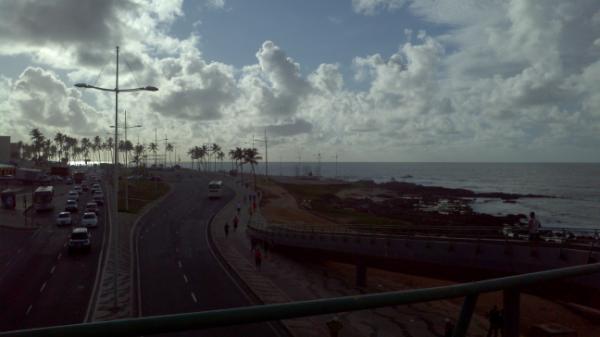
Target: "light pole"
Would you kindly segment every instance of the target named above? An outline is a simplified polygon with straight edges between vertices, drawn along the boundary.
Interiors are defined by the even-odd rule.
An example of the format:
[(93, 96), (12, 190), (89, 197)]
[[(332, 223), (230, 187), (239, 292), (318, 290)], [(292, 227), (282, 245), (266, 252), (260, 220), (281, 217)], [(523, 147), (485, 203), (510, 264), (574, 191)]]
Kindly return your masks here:
[[(127, 126), (127, 113), (125, 109), (124, 111), (124, 134), (125, 166), (126, 171), (125, 178), (125, 210), (128, 211), (128, 158), (127, 137), (127, 130), (129, 129), (136, 128), (140, 128), (143, 126), (139, 124), (131, 126)], [(111, 126), (112, 129), (116, 126)]]
[(114, 249), (113, 247), (114, 267), (114, 309), (118, 308), (118, 227), (118, 162), (118, 93), (123, 92), (150, 91), (158, 91), (158, 88), (151, 86), (137, 88), (125, 89), (119, 89), (119, 48), (117, 45), (116, 50), (116, 73), (115, 88), (111, 89), (107, 88), (103, 88), (83, 83), (76, 83), (74, 87), (100, 90), (102, 91), (115, 92), (115, 130), (114, 153), (113, 186), (113, 191), (114, 205), (113, 210), (114, 234)]

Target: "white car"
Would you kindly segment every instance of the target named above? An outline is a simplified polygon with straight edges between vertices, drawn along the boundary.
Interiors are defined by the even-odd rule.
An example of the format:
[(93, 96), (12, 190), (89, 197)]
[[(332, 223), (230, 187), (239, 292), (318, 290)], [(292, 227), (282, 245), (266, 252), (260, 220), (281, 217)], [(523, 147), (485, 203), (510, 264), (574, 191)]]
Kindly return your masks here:
[(57, 215), (56, 224), (58, 226), (67, 225), (71, 225), (72, 223), (71, 213), (69, 212), (61, 212)]
[(81, 222), (81, 226), (86, 227), (97, 227), (98, 223), (97, 215), (93, 212), (85, 212), (82, 217)]
[(79, 193), (77, 191), (73, 190), (69, 191), (67, 196), (68, 198), (69, 199), (77, 201), (79, 200)]
[(69, 256), (76, 250), (82, 250), (86, 252), (89, 252), (91, 248), (91, 236), (86, 228), (77, 227), (73, 229), (71, 236), (68, 242), (68, 250)]
[(80, 193), (84, 190), (83, 189), (81, 185), (75, 185), (74, 188), (74, 190)]
[(65, 211), (72, 212), (78, 212), (78, 204), (76, 200), (68, 199), (65, 206)]

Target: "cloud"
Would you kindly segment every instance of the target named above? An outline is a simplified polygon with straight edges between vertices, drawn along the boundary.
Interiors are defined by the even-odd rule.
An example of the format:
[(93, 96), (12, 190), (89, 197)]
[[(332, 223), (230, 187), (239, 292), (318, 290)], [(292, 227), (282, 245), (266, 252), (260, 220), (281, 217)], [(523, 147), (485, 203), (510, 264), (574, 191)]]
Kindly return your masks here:
[(357, 13), (368, 15), (373, 15), (382, 10), (387, 10), (391, 11), (396, 10), (402, 8), (406, 4), (407, 0), (352, 0), (352, 4), (353, 10)]
[(98, 123), (102, 118), (95, 109), (87, 104), (81, 99), (81, 95), (77, 90), (67, 87), (53, 72), (36, 67), (28, 67), (14, 82), (9, 92), (8, 104), (4, 109), (8, 109), (1, 114), (8, 114), (15, 125), (25, 126), (29, 128), (37, 127), (43, 130), (70, 130), (73, 134), (84, 135), (97, 131)]
[(302, 119), (296, 119), (296, 121), (292, 123), (275, 125), (269, 125), (266, 127), (269, 134), (276, 136), (292, 136), (297, 135), (303, 133), (310, 133), (313, 127), (311, 123), (306, 121)]

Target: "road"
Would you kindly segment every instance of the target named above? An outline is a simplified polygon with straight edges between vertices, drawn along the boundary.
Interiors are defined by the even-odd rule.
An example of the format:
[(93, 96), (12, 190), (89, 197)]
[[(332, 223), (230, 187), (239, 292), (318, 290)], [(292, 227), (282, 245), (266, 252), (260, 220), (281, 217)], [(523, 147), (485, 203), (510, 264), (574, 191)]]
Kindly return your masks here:
[[(36, 214), (36, 221), (42, 226), (34, 231), (28, 231), (0, 228), (0, 304), (0, 331), (66, 324), (80, 323), (84, 320), (95, 279), (106, 227), (104, 212), (105, 206), (101, 207), (99, 218), (99, 226), (90, 230), (92, 234), (92, 248), (89, 254), (68, 255), (66, 245), (73, 226), (57, 227), (54, 222), (57, 213), (65, 206), (65, 193), (56, 193), (54, 199), (55, 211)], [(90, 192), (83, 192), (79, 202), (80, 212), (73, 217), (73, 223), (78, 224), (82, 208), (90, 198)]]
[[(234, 280), (224, 269), (209, 247), (207, 236), (208, 223), (212, 216), (234, 197), (232, 190), (225, 191), (224, 197), (218, 200), (207, 200), (208, 179), (196, 178), (173, 184), (174, 192), (158, 207), (150, 211), (140, 222), (138, 241), (139, 255), (139, 275), (141, 310), (143, 316), (168, 314), (247, 306), (252, 304)], [(195, 336), (277, 336), (270, 324), (263, 323), (207, 330), (192, 333)], [(190, 332), (170, 335), (187, 336)]]

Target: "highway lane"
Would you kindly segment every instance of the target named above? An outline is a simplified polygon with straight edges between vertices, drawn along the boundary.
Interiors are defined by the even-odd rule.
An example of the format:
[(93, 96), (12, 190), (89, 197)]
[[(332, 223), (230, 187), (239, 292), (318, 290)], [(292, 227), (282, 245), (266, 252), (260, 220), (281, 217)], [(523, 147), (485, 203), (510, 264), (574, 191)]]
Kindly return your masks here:
[[(139, 251), (139, 278), (142, 316), (179, 313), (244, 306), (252, 304), (233, 279), (228, 275), (210, 250), (207, 239), (207, 223), (233, 196), (233, 192), (228, 189), (221, 200), (207, 200), (207, 180), (200, 178), (173, 184), (174, 192), (158, 207), (147, 214), (140, 222), (138, 241)], [(199, 332), (193, 332), (194, 336), (278, 336), (269, 324), (263, 323), (207, 330)], [(193, 334), (188, 332), (170, 335), (186, 336)]]
[[(56, 199), (54, 212), (37, 214), (42, 227), (25, 237), (17, 231), (2, 230), (0, 240), (2, 246), (11, 242), (20, 242), (19, 249), (12, 243), (13, 252), (18, 253), (11, 258), (9, 264), (0, 269), (0, 318), (0, 331), (64, 324), (79, 323), (83, 321), (85, 316), (95, 278), (106, 225), (103, 209), (100, 213), (98, 228), (91, 229), (92, 237), (92, 251), (88, 254), (79, 254), (68, 256), (66, 246), (72, 227), (57, 227), (54, 222), (55, 217), (64, 205), (64, 196), (59, 195)], [(81, 210), (90, 197), (90, 192), (84, 192), (79, 203)], [(73, 219), (75, 224), (79, 224), (80, 211)]]

